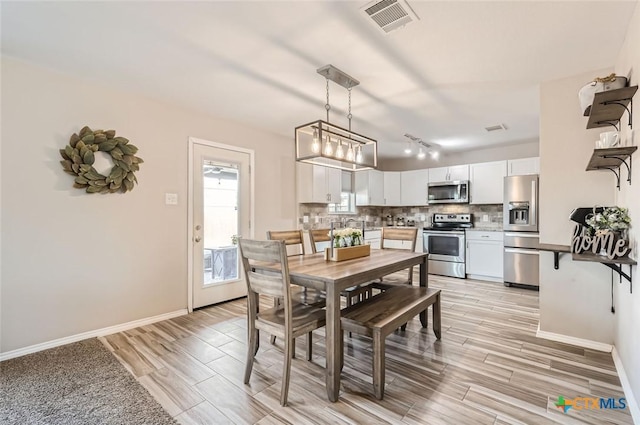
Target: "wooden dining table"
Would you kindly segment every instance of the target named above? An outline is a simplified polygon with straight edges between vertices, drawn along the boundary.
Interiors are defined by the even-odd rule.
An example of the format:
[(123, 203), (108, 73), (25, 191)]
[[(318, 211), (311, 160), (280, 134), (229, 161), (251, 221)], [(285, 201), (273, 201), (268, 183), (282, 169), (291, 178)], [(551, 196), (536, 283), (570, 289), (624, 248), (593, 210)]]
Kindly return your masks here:
[[(326, 386), (328, 398), (333, 402), (338, 400), (340, 388), (341, 358), (341, 323), (340, 319), (341, 305), (340, 295), (343, 290), (352, 286), (371, 282), (383, 276), (415, 266), (419, 266), (420, 273), (419, 286), (428, 287), (427, 276), (427, 254), (393, 249), (372, 249), (369, 256), (339, 262), (327, 261), (322, 253), (289, 257), (288, 264), (291, 283), (320, 290), (326, 291)], [(256, 272), (268, 272), (274, 269), (273, 265), (264, 263), (252, 265)], [(419, 317), (423, 327), (428, 327), (427, 312), (422, 312)]]

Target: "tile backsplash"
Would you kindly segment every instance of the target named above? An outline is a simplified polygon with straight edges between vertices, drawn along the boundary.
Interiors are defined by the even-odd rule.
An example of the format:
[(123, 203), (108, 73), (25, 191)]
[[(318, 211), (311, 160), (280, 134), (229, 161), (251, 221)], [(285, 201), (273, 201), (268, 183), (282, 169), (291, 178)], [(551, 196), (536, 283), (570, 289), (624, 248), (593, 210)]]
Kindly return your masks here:
[(432, 215), (438, 213), (472, 213), (474, 217), (474, 227), (488, 229), (501, 230), (503, 223), (503, 204), (478, 205), (458, 204), (437, 205), (424, 207), (356, 207), (356, 214), (352, 215), (336, 214), (329, 213), (325, 204), (299, 204), (299, 228), (304, 229), (327, 228), (332, 221), (339, 221), (343, 219), (352, 219), (358, 221), (366, 221), (368, 226), (376, 227), (383, 226), (386, 222), (387, 215), (391, 215), (395, 219), (402, 216), (407, 220), (414, 220), (417, 227), (424, 227), (430, 224)]

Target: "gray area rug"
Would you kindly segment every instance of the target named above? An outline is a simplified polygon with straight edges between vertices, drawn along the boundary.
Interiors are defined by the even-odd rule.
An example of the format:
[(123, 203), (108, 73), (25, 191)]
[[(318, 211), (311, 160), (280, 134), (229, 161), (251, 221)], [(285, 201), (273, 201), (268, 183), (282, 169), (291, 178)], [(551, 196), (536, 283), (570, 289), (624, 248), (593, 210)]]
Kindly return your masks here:
[(0, 363), (0, 424), (79, 424), (147, 424), (152, 425), (177, 424), (152, 397), (101, 343), (94, 338), (5, 361)]

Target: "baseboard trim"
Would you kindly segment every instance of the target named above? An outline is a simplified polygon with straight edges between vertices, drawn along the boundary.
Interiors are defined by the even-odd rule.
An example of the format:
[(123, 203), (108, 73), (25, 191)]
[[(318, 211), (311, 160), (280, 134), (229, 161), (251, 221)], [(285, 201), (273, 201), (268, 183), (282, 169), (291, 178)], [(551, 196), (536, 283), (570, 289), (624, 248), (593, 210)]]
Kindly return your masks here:
[(466, 277), (467, 279), (471, 279), (483, 281), (494, 282), (503, 284), (504, 282), (503, 278), (492, 277), (488, 276), (480, 275), (467, 274)]
[(536, 334), (537, 337), (550, 340), (569, 344), (581, 347), (595, 350), (605, 352), (611, 352), (613, 348), (612, 344), (608, 344), (590, 340), (569, 336), (540, 330), (539, 324)]
[(90, 331), (38, 344), (10, 351), (4, 353), (0, 353), (0, 361), (8, 360), (14, 358), (44, 350), (91, 338), (108, 335), (151, 324), (161, 321), (184, 315), (188, 313), (187, 309), (183, 309), (159, 315), (112, 326)]
[(640, 424), (640, 407), (636, 401), (629, 380), (618, 352), (614, 345), (612, 352), (612, 356), (625, 396), (626, 401), (634, 423)]

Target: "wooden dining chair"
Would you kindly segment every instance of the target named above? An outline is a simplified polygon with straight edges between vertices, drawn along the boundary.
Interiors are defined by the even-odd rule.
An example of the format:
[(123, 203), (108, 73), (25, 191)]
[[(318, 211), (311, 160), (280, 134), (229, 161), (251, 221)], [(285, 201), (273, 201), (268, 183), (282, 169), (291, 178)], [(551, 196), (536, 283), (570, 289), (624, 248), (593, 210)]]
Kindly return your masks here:
[[(415, 253), (416, 245), (416, 241), (418, 229), (409, 227), (405, 228), (397, 228), (383, 227), (381, 230), (381, 249), (404, 249)], [(404, 276), (398, 276), (398, 272), (388, 276), (383, 277), (379, 282), (374, 282), (371, 286), (380, 290), (385, 290), (400, 285), (413, 285), (413, 267), (409, 267), (406, 279)]]
[[(291, 288), (289, 277), (288, 261), (285, 242), (277, 240), (269, 241), (261, 241), (245, 239), (239, 239), (239, 246), (246, 277), (247, 287), (247, 306), (248, 328), (247, 358), (244, 379), (245, 384), (249, 383), (255, 357), (258, 347), (259, 331), (263, 330), (284, 340), (284, 362), (280, 402), (283, 407), (287, 404), (287, 400), (291, 366), (291, 361), (293, 357), (295, 337), (307, 334), (307, 359), (311, 360), (312, 348), (312, 331), (325, 326), (325, 310), (311, 305), (300, 304), (292, 299)], [(260, 261), (279, 264), (280, 272), (267, 274), (253, 272), (252, 263)], [(282, 300), (279, 305), (264, 311), (259, 311), (259, 294), (271, 296)]]
[[(418, 228), (397, 228), (383, 227), (381, 230), (381, 249), (403, 249), (415, 252)], [(402, 271), (383, 277), (378, 282), (373, 282), (370, 286), (383, 292), (392, 288), (399, 286), (413, 286), (413, 266), (406, 270), (408, 274), (406, 278), (401, 275)], [(406, 322), (400, 327), (403, 332), (406, 328)]]
[[(271, 230), (267, 232), (267, 239), (283, 241), (285, 243), (286, 251), (288, 257), (300, 255), (306, 255), (302, 230), (293, 230), (273, 231)], [(311, 305), (318, 307), (324, 307), (326, 300), (326, 295), (317, 290), (297, 287), (294, 289), (295, 295), (294, 299), (301, 303)], [(281, 301), (280, 298), (274, 298), (274, 307), (277, 307)], [(270, 338), (271, 345), (276, 343), (276, 336), (272, 334)]]
[[(302, 230), (287, 230), (283, 231), (267, 231), (267, 240), (280, 240), (285, 242), (288, 257), (306, 254)], [(295, 289), (299, 302), (306, 304), (312, 304), (318, 306), (323, 306), (326, 298), (326, 296), (319, 291), (305, 287)], [(275, 340), (271, 339), (273, 343)]]

